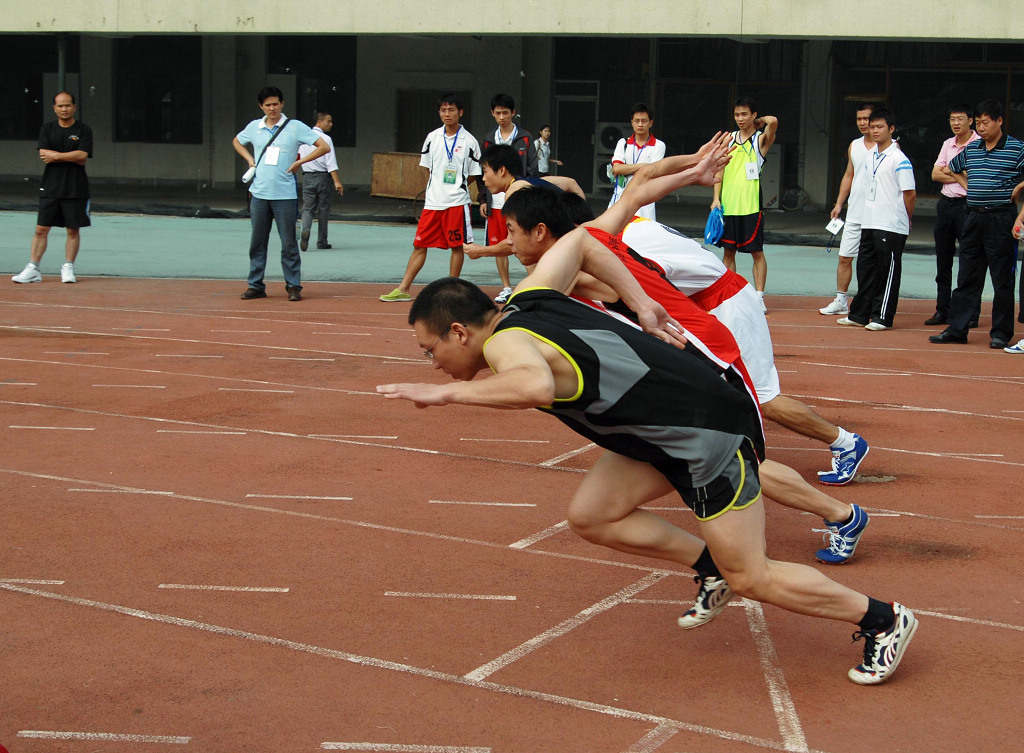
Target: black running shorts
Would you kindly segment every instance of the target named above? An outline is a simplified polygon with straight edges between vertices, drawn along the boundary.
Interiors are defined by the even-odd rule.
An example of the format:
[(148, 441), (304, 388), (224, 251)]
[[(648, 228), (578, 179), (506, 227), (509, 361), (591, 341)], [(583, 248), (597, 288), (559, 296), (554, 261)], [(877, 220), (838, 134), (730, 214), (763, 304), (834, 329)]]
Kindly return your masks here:
[[(672, 483), (686, 505), (693, 510), (698, 520), (705, 521), (715, 518), (729, 510), (741, 510), (760, 500), (761, 492), (759, 481), (757, 456), (748, 438), (737, 451), (735, 457), (720, 475), (705, 486), (697, 488), (683, 487)], [(672, 482), (671, 474), (665, 473), (668, 480)]]
[(50, 198), (40, 198), (37, 225), (47, 227), (64, 227), (74, 229), (91, 226), (89, 198), (72, 198), (68, 199)]
[(728, 215), (723, 217), (724, 231), (718, 246), (724, 249), (747, 253), (758, 251), (763, 251), (764, 242), (763, 233), (763, 211), (753, 214), (740, 216)]

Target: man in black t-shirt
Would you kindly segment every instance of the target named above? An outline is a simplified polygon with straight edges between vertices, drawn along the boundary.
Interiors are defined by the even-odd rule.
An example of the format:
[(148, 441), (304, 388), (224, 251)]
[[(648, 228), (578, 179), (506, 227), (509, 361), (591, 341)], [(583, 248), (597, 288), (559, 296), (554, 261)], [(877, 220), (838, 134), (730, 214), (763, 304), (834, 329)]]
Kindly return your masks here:
[(89, 206), (90, 191), (84, 165), (93, 152), (93, 135), (90, 127), (75, 119), (76, 105), (73, 95), (62, 91), (54, 97), (53, 108), (58, 120), (44, 124), (40, 131), (38, 146), (40, 159), (45, 165), (40, 192), (40, 201), (36, 227), (31, 246), (30, 261), (22, 272), (12, 277), (12, 281), (19, 283), (42, 282), (39, 263), (46, 250), (49, 231), (53, 226), (66, 228), (65, 261), (61, 268), (61, 281), (67, 283), (76, 283), (73, 265), (80, 246), (79, 229), (90, 225)]

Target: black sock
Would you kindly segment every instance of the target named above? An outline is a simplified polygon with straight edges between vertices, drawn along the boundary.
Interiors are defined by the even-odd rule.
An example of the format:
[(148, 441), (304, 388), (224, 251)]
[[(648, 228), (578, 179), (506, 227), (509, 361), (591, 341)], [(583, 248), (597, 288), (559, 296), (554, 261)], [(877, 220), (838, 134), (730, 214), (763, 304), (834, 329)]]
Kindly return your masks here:
[(883, 632), (891, 628), (895, 623), (895, 615), (892, 604), (884, 602), (869, 597), (869, 604), (866, 614), (858, 624), (861, 630)]
[(721, 574), (714, 562), (714, 561), (707, 546), (705, 546), (699, 557), (691, 567), (700, 575), (708, 576), (721, 577)]

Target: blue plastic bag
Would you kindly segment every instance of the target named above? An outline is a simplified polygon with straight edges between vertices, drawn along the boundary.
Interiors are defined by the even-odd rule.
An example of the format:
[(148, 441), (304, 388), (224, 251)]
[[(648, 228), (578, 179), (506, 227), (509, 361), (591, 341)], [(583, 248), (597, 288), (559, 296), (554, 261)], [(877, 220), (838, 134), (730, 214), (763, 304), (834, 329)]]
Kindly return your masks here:
[(719, 206), (710, 211), (705, 227), (704, 236), (705, 243), (709, 245), (716, 245), (721, 238), (724, 232), (723, 209)]

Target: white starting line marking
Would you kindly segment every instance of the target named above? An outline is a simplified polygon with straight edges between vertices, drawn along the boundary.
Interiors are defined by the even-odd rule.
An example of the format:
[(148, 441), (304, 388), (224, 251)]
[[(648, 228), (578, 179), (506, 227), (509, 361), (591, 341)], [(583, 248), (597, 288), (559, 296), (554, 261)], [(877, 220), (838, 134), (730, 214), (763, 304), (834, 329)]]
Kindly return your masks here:
[(224, 355), (212, 355), (190, 354), (155, 354), (154, 357), (185, 358), (224, 358)]
[(460, 438), (459, 441), (478, 442), (499, 442), (503, 444), (514, 443), (530, 443), (545, 444), (550, 443), (549, 440), (517, 439), (510, 439), (502, 437), (488, 437), (484, 438)]
[(294, 394), (294, 390), (267, 389), (257, 388), (233, 388), (219, 387), (218, 391), (232, 391), (249, 392), (272, 393), (281, 393)]
[(973, 517), (980, 519), (1001, 519), (1020, 520), (1024, 520), (1024, 516), (1002, 515), (976, 515)]
[(159, 429), (157, 433), (195, 434), (228, 435), (244, 435), (248, 432), (242, 431), (234, 431), (194, 430), (171, 430)]
[(147, 328), (125, 327), (118, 328), (110, 328), (114, 331), (143, 332), (169, 332), (170, 328)]
[(346, 496), (319, 496), (297, 495), (283, 495), (261, 494), (246, 494), (246, 498), (288, 499), (315, 500), (336, 500), (351, 501), (354, 497)]
[(266, 587), (241, 587), (209, 585), (169, 584), (159, 584), (158, 588), (163, 589), (192, 590), (218, 591), (229, 592), (247, 592), (288, 593), (290, 588)]
[(66, 491), (72, 492), (95, 493), (122, 494), (157, 495), (158, 496), (173, 496), (176, 492), (170, 491), (142, 490), (143, 489), (111, 489), (89, 488), (70, 488)]
[(17, 382), (0, 382), (0, 386), (37, 386), (37, 383)]
[(516, 549), (525, 549), (539, 542), (564, 530), (568, 529), (568, 521), (562, 521), (554, 525), (537, 533), (522, 539), (509, 545), (509, 548)]
[(0, 578), (0, 583), (7, 583), (33, 585), (64, 585), (66, 581), (60, 580), (50, 580), (28, 579)]
[(338, 332), (334, 332), (319, 331), (311, 334), (318, 335), (330, 335), (353, 336), (370, 336), (371, 333)]
[(488, 506), (511, 507), (536, 507), (535, 503), (518, 503), (496, 502), (457, 501), (443, 500), (428, 500), (428, 504), (466, 505), (473, 506)]
[(152, 389), (165, 389), (165, 385), (149, 385), (127, 384), (93, 384), (92, 387), (109, 388), (129, 388)]
[(43, 426), (11, 425), (7, 428), (16, 429), (25, 429), (69, 431), (92, 431), (96, 428), (90, 427), (65, 427)]
[(270, 356), (269, 360), (305, 361), (320, 362), (335, 362), (336, 358), (308, 357), (292, 357)]
[(17, 733), (17, 737), (58, 740), (112, 741), (176, 744), (186, 744), (190, 742), (191, 737), (173, 736), (163, 736), (105, 733), (46, 731), (23, 730)]
[(268, 334), (272, 332), (268, 330), (244, 330), (222, 329), (211, 329), (210, 332), (233, 333), (239, 333)]
[(488, 747), (476, 747), (425, 745), (394, 744), (382, 743), (366, 743), (323, 742), (320, 747), (324, 750), (358, 751), (388, 753), (491, 753), (492, 749)]
[(596, 444), (590, 443), (575, 450), (563, 454), (554, 458), (541, 462), (539, 465), (543, 467), (550, 467), (562, 462), (563, 461), (584, 453), (596, 447)]
[(515, 601), (517, 597), (513, 595), (485, 595), (463, 594), (435, 593), (396, 592), (386, 591), (383, 596), (442, 599), (490, 600)]
[(44, 354), (74, 355), (109, 355), (109, 353), (105, 352), (74, 351), (44, 351)]
[(310, 434), (309, 438), (320, 438), (365, 439), (398, 439), (398, 435), (346, 435), (324, 434)]

